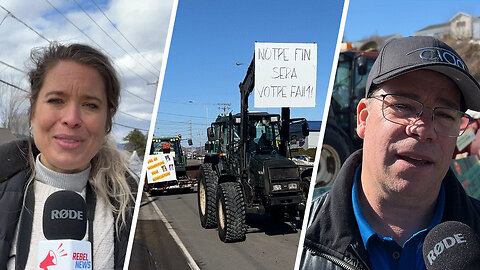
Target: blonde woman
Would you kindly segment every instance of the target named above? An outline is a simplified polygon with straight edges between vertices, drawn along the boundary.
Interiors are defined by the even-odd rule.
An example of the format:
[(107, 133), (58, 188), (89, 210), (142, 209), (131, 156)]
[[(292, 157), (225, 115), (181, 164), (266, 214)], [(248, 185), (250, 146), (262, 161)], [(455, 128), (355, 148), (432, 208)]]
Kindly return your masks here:
[(60, 190), (69, 190), (77, 192), (86, 199), (87, 209), (91, 215), (88, 220), (87, 232), (83, 240), (92, 242), (93, 269), (121, 269), (123, 265), (134, 206), (134, 194), (137, 189), (136, 181), (129, 176), (125, 161), (108, 135), (112, 127), (112, 119), (118, 107), (120, 92), (119, 80), (110, 61), (103, 53), (86, 45), (74, 44), (67, 46), (54, 43), (48, 47), (31, 51), (31, 57), (34, 67), (28, 74), (31, 89), (30, 98), (30, 122), (33, 136), (31, 140), (15, 141), (0, 146), (0, 157), (7, 163), (0, 164), (0, 220), (0, 269), (38, 269), (37, 256), (38, 241), (45, 240), (42, 228), (43, 205), (50, 194)]

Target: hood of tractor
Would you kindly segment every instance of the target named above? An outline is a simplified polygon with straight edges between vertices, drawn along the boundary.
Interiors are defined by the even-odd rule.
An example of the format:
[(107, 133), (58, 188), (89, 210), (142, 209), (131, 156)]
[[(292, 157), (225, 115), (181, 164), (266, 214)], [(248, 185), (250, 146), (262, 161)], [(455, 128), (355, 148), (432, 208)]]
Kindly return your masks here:
[(255, 171), (259, 172), (259, 174), (266, 174), (273, 181), (278, 181), (299, 180), (300, 176), (298, 166), (294, 162), (290, 160), (285, 157), (278, 154), (272, 154), (270, 155), (255, 155), (250, 162), (250, 168)]

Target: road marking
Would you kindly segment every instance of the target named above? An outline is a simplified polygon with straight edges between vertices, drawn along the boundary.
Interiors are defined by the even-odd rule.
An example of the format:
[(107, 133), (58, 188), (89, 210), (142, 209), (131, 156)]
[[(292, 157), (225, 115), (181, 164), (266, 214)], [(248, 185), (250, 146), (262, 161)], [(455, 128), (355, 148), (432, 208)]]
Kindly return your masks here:
[(190, 269), (195, 270), (200, 270), (199, 266), (196, 263), (191, 255), (186, 248), (183, 243), (178, 236), (171, 225), (161, 211), (154, 201), (145, 193), (146, 196), (157, 213), (162, 221), (165, 225), (168, 231), (174, 240), (180, 248), (184, 254), (187, 260), (187, 262), (190, 267)]

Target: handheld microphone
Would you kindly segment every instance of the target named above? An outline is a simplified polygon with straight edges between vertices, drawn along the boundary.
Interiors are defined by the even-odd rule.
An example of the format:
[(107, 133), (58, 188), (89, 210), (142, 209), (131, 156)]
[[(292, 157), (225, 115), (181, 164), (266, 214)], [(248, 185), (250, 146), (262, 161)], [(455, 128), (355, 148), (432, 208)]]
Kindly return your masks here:
[(49, 240), (39, 242), (38, 262), (39, 268), (44, 270), (63, 269), (92, 269), (91, 244), (89, 241), (81, 241), (84, 237), (86, 232), (87, 222), (86, 204), (84, 198), (75, 192), (66, 190), (62, 190), (51, 194), (47, 199), (44, 206), (43, 217), (43, 230), (45, 238)]
[(424, 241), (423, 248), (423, 256), (426, 267), (429, 270), (446, 269), (457, 270), (480, 269), (480, 240), (473, 230), (469, 226), (457, 221), (447, 221), (435, 226), (427, 235)]

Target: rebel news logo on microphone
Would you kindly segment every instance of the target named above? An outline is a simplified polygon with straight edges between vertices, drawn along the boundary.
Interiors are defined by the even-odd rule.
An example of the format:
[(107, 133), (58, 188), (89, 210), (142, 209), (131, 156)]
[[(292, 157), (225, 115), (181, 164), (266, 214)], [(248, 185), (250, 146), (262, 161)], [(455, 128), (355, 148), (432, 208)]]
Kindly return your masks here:
[(424, 241), (423, 248), (423, 256), (426, 267), (429, 270), (445, 269), (454, 270), (460, 270), (480, 269), (480, 239), (470, 227), (458, 221), (447, 221), (435, 226), (427, 235)]
[(44, 206), (43, 217), (43, 231), (46, 239), (49, 240), (39, 242), (38, 262), (39, 269), (45, 270), (66, 269), (92, 269), (91, 252), (91, 243), (87, 241), (81, 241), (84, 237), (86, 232), (87, 222), (86, 204), (84, 199), (80, 195), (73, 191), (63, 190), (51, 194), (47, 199)]

